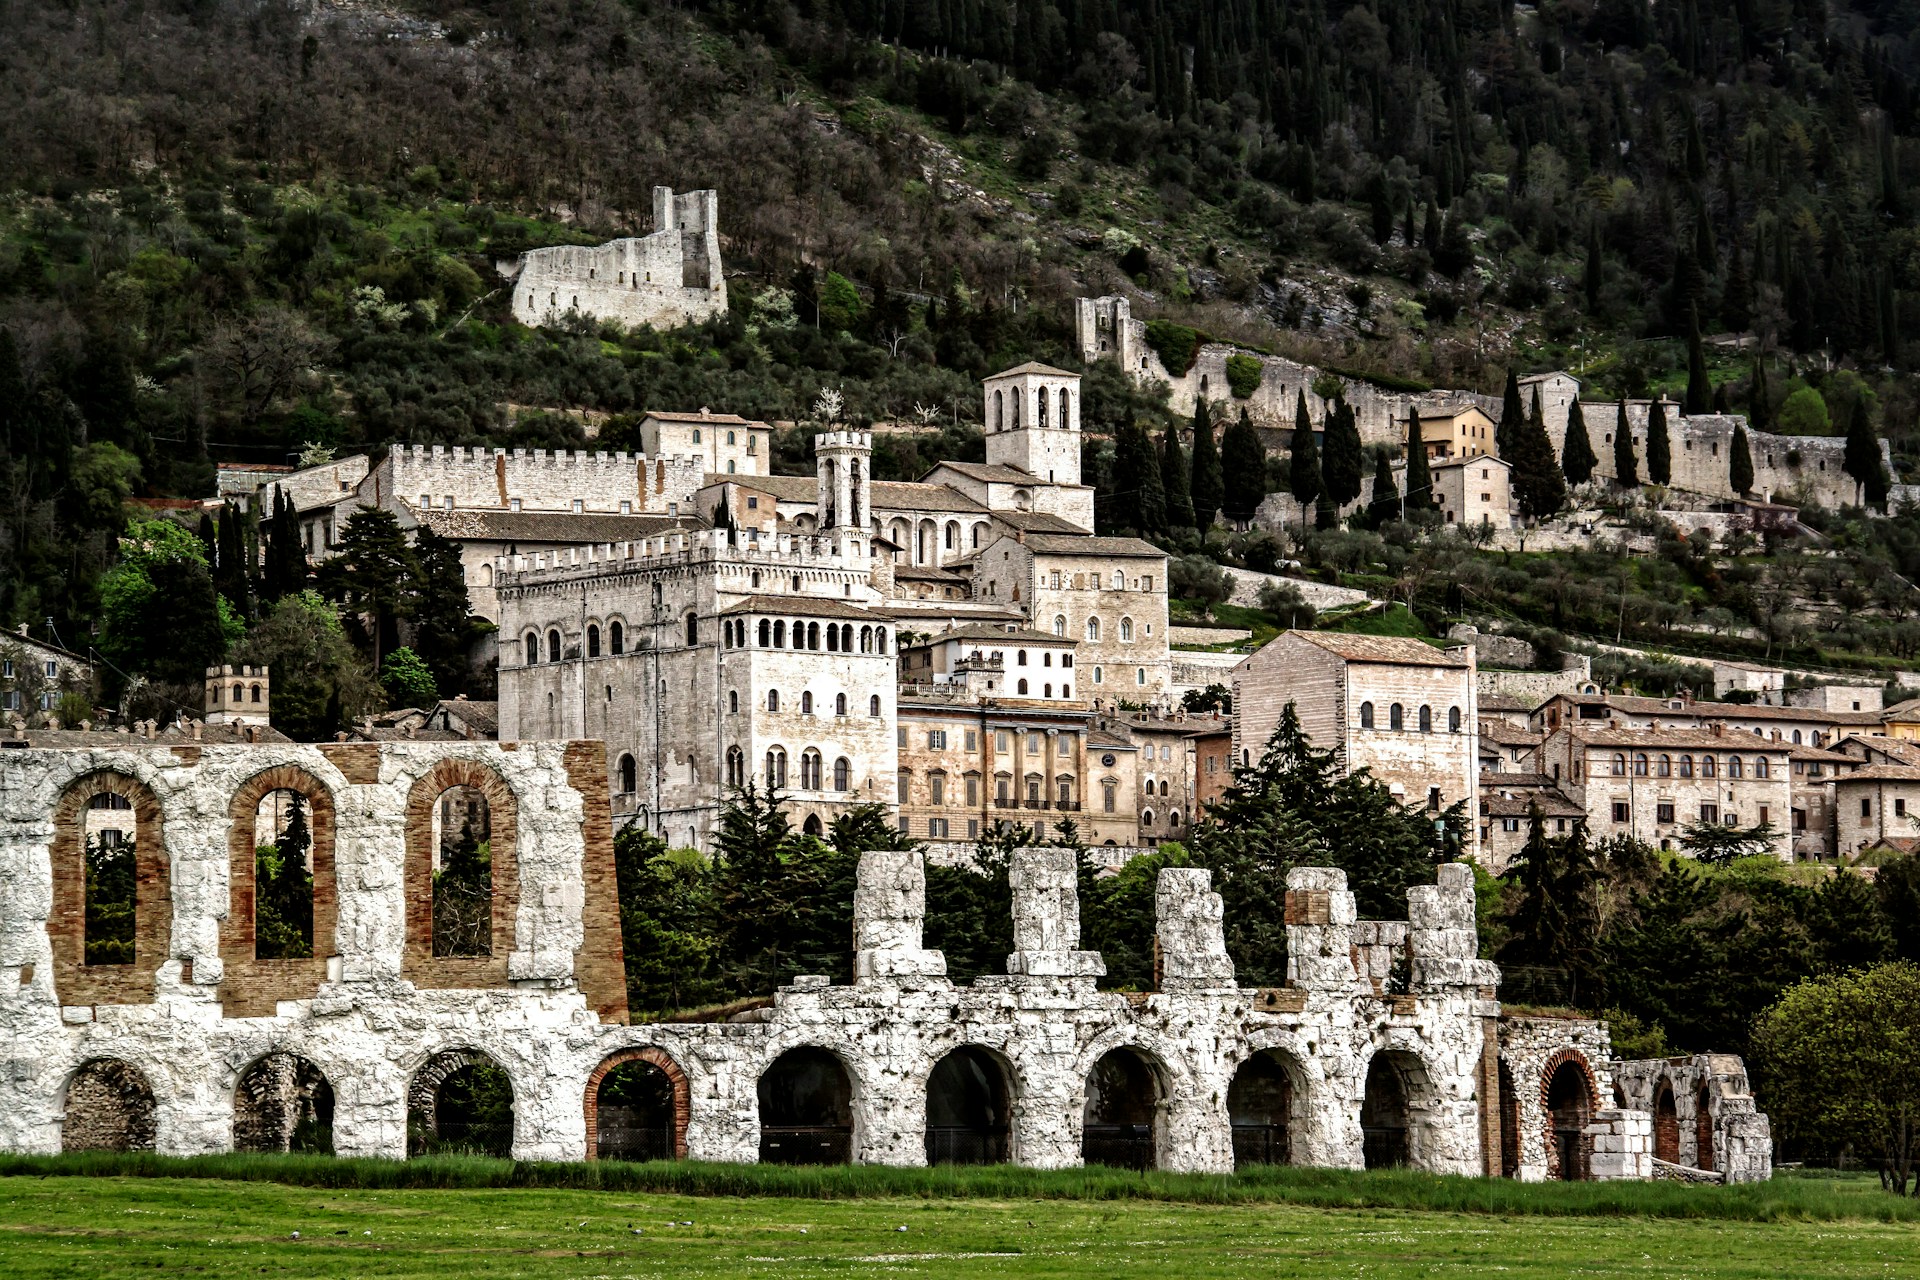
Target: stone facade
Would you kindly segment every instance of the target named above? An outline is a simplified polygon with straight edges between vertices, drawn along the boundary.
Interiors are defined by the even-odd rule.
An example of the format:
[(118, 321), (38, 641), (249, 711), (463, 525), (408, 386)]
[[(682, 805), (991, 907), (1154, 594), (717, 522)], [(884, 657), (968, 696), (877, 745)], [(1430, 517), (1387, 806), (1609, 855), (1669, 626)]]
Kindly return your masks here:
[(61, 695), (70, 692), (82, 694), (91, 702), (93, 691), (93, 666), (85, 657), (31, 636), (24, 622), (16, 632), (0, 632), (0, 718), (8, 722), (46, 724), (57, 710)]
[(1143, 706), (1168, 700), (1171, 680), (1165, 553), (1140, 539), (1059, 534), (1005, 535), (987, 546), (974, 564), (974, 595), (1022, 610), (1033, 629), (1077, 640), (1076, 665), (1080, 694), (1110, 708), (1125, 702)]
[(501, 271), (513, 284), (512, 311), (520, 323), (537, 326), (555, 323), (570, 315), (621, 322), (631, 327), (672, 327), (726, 312), (728, 304), (720, 253), (716, 191), (708, 190), (677, 194), (668, 187), (655, 187), (653, 197), (655, 230), (647, 236), (618, 239), (596, 247), (557, 246), (529, 251)]
[(1515, 510), (1511, 488), (1511, 466), (1499, 458), (1483, 454), (1434, 463), (1431, 471), (1433, 496), (1443, 523), (1469, 526), (1482, 525), (1496, 529), (1513, 527)]

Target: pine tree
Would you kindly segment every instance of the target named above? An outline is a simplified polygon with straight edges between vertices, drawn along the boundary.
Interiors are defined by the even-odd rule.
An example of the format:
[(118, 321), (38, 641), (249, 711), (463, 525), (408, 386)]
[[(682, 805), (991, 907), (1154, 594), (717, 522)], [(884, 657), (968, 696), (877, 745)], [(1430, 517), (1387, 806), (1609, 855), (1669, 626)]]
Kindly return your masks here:
[(1230, 520), (1243, 524), (1251, 520), (1266, 494), (1266, 452), (1246, 410), (1242, 409), (1239, 418), (1224, 434), (1221, 455), (1224, 491), (1222, 507)]
[(1355, 413), (1342, 397), (1337, 397), (1329, 409), (1324, 436), (1322, 471), (1326, 494), (1337, 507), (1343, 507), (1357, 499), (1361, 492), (1364, 464), (1364, 447), (1357, 426)]
[(1377, 454), (1372, 495), (1369, 503), (1368, 514), (1371, 522), (1376, 529), (1401, 518), (1400, 496), (1396, 487), (1389, 456), (1383, 449)]
[(1749, 391), (1748, 406), (1749, 417), (1755, 430), (1768, 430), (1771, 419), (1770, 393), (1763, 359), (1756, 356), (1753, 367), (1753, 374)]
[(1224, 496), (1221, 464), (1207, 401), (1197, 398), (1193, 416), (1193, 446), (1191, 470), (1191, 500), (1198, 527), (1204, 530), (1211, 527), (1217, 518)]
[(1689, 307), (1687, 341), (1688, 363), (1688, 381), (1683, 411), (1689, 416), (1710, 413), (1712, 405), (1712, 387), (1706, 366), (1697, 307)]
[(1647, 439), (1647, 471), (1649, 482), (1658, 485), (1670, 484), (1671, 479), (1671, 450), (1664, 396), (1656, 396), (1649, 407)]
[(1162, 479), (1161, 462), (1145, 426), (1136, 422), (1130, 429), (1131, 447), (1138, 460), (1136, 465), (1139, 482), (1137, 501), (1140, 531), (1147, 535), (1164, 535), (1168, 527), (1168, 509), (1165, 489)]
[(1296, 420), (1290, 446), (1288, 481), (1289, 492), (1302, 505), (1302, 525), (1306, 523), (1306, 508), (1319, 497), (1323, 489), (1323, 479), (1316, 442), (1303, 391), (1297, 393)]
[(414, 571), (410, 585), (409, 615), (413, 621), (413, 648), (429, 668), (442, 697), (466, 688), (469, 668), (467, 653), (470, 631), (470, 601), (459, 545), (424, 525), (417, 528), (413, 548)]
[(1844, 447), (1843, 470), (1861, 485), (1864, 502), (1871, 507), (1883, 508), (1888, 494), (1888, 480), (1882, 460), (1878, 439), (1871, 425), (1865, 403), (1863, 397), (1854, 400)]
[(1161, 474), (1167, 522), (1172, 528), (1190, 528), (1195, 526), (1195, 514), (1190, 491), (1190, 479), (1187, 455), (1181, 444), (1177, 427), (1170, 424), (1164, 431), (1161, 454)]
[(365, 506), (352, 513), (340, 531), (340, 553), (321, 563), (318, 574), (324, 595), (344, 606), (345, 612), (366, 619), (373, 662), (376, 671), (387, 652), (398, 646), (398, 627), (410, 604), (410, 587), (418, 571), (412, 552), (393, 512)]
[(1539, 392), (1536, 386), (1530, 416), (1519, 427), (1514, 438), (1514, 455), (1511, 460), (1513, 483), (1521, 513), (1528, 518), (1537, 520), (1553, 515), (1564, 506), (1566, 497), (1565, 480), (1555, 457), (1544, 422)]
[(1495, 442), (1498, 456), (1508, 461), (1512, 460), (1519, 434), (1526, 422), (1525, 411), (1519, 389), (1516, 371), (1510, 366), (1507, 376), (1500, 419), (1496, 427)]
[(1636, 453), (1634, 448), (1626, 401), (1622, 399), (1619, 403), (1618, 417), (1614, 437), (1614, 467), (1616, 483), (1624, 488), (1637, 488), (1640, 483)]
[(1442, 228), (1440, 215), (1435, 205), (1430, 202), (1426, 203), (1421, 235), (1421, 244), (1430, 254), (1438, 250), (1442, 237)]
[(1406, 443), (1407, 462), (1405, 478), (1406, 487), (1404, 509), (1410, 515), (1427, 511), (1433, 504), (1430, 467), (1422, 434), (1417, 407), (1410, 407)]
[(1576, 396), (1569, 406), (1568, 418), (1561, 458), (1562, 471), (1569, 483), (1576, 486), (1586, 484), (1591, 480), (1598, 460), (1591, 446), (1580, 399)]
[(1584, 998), (1597, 967), (1596, 954), (1601, 925), (1598, 907), (1599, 872), (1586, 842), (1585, 823), (1577, 823), (1570, 836), (1548, 838), (1538, 806), (1529, 806), (1528, 839), (1507, 874), (1520, 891), (1510, 916), (1510, 935), (1497, 954), (1501, 963), (1514, 969), (1547, 968), (1562, 971), (1569, 980), (1565, 998), (1570, 1004)]
[(1752, 489), (1754, 482), (1754, 470), (1748, 437), (1744, 423), (1737, 422), (1731, 448), (1729, 478), (1731, 486), (1735, 493), (1745, 497)]

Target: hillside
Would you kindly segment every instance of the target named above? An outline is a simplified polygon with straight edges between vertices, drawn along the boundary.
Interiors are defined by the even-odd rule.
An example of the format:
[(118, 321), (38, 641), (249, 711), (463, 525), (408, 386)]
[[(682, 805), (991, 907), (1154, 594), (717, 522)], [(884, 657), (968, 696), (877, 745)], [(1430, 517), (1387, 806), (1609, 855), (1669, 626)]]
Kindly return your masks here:
[[(1718, 397), (1771, 423), (1805, 390), (1793, 423), (1837, 434), (1858, 402), (1911, 466), (1914, 395), (1905, 376), (1920, 265), (1910, 174), (1917, 172), (1913, 26), (1892, 6), (1600, 5), (1284, 6), (1268, 3), (785, 6), (570, 2), (263, 5), (203, 0), (67, 9), (9, 2), (0, 17), (0, 406), (7, 502), (0, 547), (0, 614), (84, 630), (120, 524), (119, 497), (207, 494), (215, 460), (282, 461), (310, 442), (344, 449), (395, 441), (567, 445), (581, 440), (574, 420), (507, 406), (611, 413), (708, 403), (771, 418), (800, 419), (822, 385), (841, 387), (852, 420), (918, 420), (946, 431), (890, 446), (896, 472), (972, 447), (973, 377), (1024, 358), (1069, 360), (1069, 300), (1090, 293), (1127, 293), (1137, 312), (1330, 365), (1495, 392), (1509, 367), (1574, 366), (1604, 395), (1683, 387), (1694, 335), (1751, 331), (1768, 372), (1756, 395), (1748, 355), (1716, 351), (1709, 372)], [(718, 187), (733, 315), (676, 335), (529, 331), (511, 323), (493, 263), (526, 247), (645, 231), (653, 184)], [(1100, 431), (1166, 420), (1151, 400), (1105, 369), (1089, 384), (1088, 419)]]

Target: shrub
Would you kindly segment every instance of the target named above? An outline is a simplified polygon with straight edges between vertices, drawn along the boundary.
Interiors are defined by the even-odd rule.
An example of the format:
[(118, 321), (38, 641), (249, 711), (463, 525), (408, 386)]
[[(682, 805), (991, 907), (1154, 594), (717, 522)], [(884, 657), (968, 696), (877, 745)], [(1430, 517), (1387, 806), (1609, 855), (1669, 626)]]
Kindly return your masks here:
[(1166, 320), (1151, 320), (1145, 326), (1146, 340), (1170, 375), (1176, 377), (1182, 376), (1191, 370), (1205, 336), (1195, 329)]
[(1258, 596), (1258, 604), (1261, 609), (1289, 628), (1312, 629), (1317, 623), (1317, 612), (1305, 599), (1299, 587), (1291, 583), (1269, 582), (1262, 587)]
[(1237, 352), (1226, 360), (1226, 375), (1233, 396), (1240, 399), (1248, 399), (1261, 383), (1264, 372), (1264, 364), (1257, 357)]
[(1801, 387), (1787, 397), (1777, 416), (1776, 425), (1780, 434), (1810, 436), (1831, 434), (1832, 424), (1825, 400), (1818, 391), (1810, 387)]

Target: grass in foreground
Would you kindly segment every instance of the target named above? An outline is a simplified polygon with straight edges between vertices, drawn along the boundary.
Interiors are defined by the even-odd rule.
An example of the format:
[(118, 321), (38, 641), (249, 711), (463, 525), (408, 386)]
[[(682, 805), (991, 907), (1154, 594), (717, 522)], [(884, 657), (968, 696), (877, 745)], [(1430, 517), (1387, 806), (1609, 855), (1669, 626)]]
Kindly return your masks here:
[(1268, 1277), (1359, 1275), (1390, 1280), (1406, 1277), (1712, 1276), (1739, 1280), (1788, 1274), (1817, 1280), (1910, 1274), (1920, 1234), (1909, 1224), (1688, 1221), (1674, 1219), (1507, 1217), (1403, 1210), (1002, 1198), (821, 1200), (714, 1197), (536, 1188), (355, 1190), (201, 1179), (49, 1176), (0, 1179), (0, 1253), (9, 1280), (127, 1275), (184, 1270), (215, 1280), (266, 1275), (326, 1277), (635, 1277), (920, 1275), (950, 1277)]

